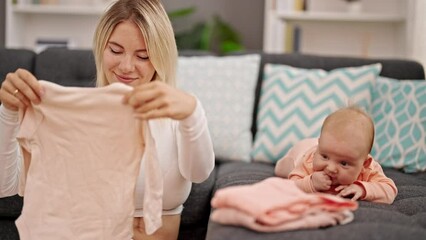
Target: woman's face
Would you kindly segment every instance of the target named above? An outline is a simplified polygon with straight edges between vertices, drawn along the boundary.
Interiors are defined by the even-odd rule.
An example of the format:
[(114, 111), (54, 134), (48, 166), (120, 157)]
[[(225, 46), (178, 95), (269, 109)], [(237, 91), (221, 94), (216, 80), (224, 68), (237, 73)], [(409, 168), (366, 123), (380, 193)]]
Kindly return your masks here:
[(143, 36), (138, 27), (134, 22), (127, 20), (118, 24), (113, 31), (108, 41), (103, 53), (103, 67), (108, 83), (121, 82), (133, 86), (133, 87), (144, 83), (150, 82), (155, 74), (155, 70), (149, 58)]

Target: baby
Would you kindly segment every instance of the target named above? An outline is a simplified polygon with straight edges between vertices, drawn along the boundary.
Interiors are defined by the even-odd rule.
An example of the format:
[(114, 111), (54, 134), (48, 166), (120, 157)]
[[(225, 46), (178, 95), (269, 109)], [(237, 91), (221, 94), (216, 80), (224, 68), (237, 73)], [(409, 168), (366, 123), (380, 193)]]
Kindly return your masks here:
[(374, 124), (370, 117), (362, 110), (354, 106), (350, 106), (338, 110), (331, 114), (325, 119), (318, 139), (305, 139), (299, 142), (292, 147), (285, 156), (278, 161), (275, 167), (275, 174), (280, 177), (285, 177), (294, 180), (297, 186), (306, 192), (323, 192), (335, 194), (342, 197), (347, 197), (353, 200), (363, 200), (391, 204), (394, 200), (397, 194), (397, 189), (395, 184), (390, 178), (386, 177), (379, 163), (375, 161), (369, 153), (370, 153), (374, 140)]

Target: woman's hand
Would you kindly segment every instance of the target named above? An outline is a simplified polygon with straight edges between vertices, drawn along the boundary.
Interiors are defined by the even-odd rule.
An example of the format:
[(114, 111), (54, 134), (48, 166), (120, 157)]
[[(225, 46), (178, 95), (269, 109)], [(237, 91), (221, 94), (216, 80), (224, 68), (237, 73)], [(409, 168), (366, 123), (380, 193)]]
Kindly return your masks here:
[(196, 106), (196, 100), (194, 96), (159, 81), (154, 81), (135, 87), (133, 91), (125, 95), (123, 102), (133, 107), (135, 112), (135, 116), (141, 119), (166, 118), (170, 118), (178, 120), (182, 120), (192, 114)]
[(19, 69), (12, 73), (8, 73), (0, 88), (0, 101), (7, 109), (11, 110), (16, 111), (20, 108), (24, 108), (30, 104), (30, 102), (37, 104), (41, 102), (41, 96), (43, 93), (42, 89), (34, 75), (28, 71), (24, 69)]

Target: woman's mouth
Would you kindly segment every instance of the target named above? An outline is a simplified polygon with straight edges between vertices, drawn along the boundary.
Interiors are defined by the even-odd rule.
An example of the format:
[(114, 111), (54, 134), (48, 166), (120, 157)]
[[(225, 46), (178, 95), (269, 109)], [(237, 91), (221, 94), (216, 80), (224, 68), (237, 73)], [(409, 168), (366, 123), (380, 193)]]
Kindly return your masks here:
[(135, 80), (137, 79), (135, 78), (129, 77), (116, 74), (115, 73), (116, 78), (118, 81), (123, 83), (128, 84), (134, 81)]

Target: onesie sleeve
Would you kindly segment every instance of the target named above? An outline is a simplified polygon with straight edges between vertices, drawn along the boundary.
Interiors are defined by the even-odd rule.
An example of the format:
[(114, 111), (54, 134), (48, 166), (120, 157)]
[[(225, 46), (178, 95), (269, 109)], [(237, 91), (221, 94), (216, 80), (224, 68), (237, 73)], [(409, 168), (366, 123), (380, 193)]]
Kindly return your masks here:
[(24, 110), (20, 110), (19, 113), (19, 121), (20, 127), (16, 137), (21, 147), (30, 153), (31, 152), (30, 143), (29, 145), (30, 140), (33, 136), (39, 124), (40, 124), (42, 120), (42, 116), (37, 110), (38, 107), (31, 105)]
[(312, 176), (313, 170), (312, 163), (313, 159), (313, 155), (316, 149), (316, 147), (312, 147), (312, 148), (305, 152), (295, 167), (289, 174), (288, 178), (295, 181), (295, 184), (306, 193), (312, 193), (316, 192), (315, 188), (313, 186), (311, 178)]
[(214, 157), (213, 145), (208, 127), (206, 115), (200, 101), (197, 99), (195, 110), (192, 114), (185, 119), (179, 121), (177, 138), (178, 144), (178, 155), (180, 172), (184, 178), (190, 181), (198, 183), (203, 181), (208, 178), (214, 167), (215, 155)]
[(362, 199), (367, 201), (383, 203), (392, 204), (398, 192), (397, 188), (393, 180), (387, 177), (384, 173), (382, 168), (379, 163), (373, 160), (368, 173), (364, 175), (361, 179), (355, 182), (356, 184), (360, 185), (364, 188), (366, 193), (364, 198)]
[(25, 188), (26, 178), (31, 161), (31, 142), (33, 142), (33, 137), (37, 129), (43, 118), (41, 113), (39, 105), (29, 105), (26, 109), (19, 112), (19, 119), (20, 127), (18, 133), (16, 137), (22, 150), (22, 159), (19, 164), (20, 164), (21, 174), (20, 172), (19, 179), (18, 193), (20, 196), (24, 196)]

